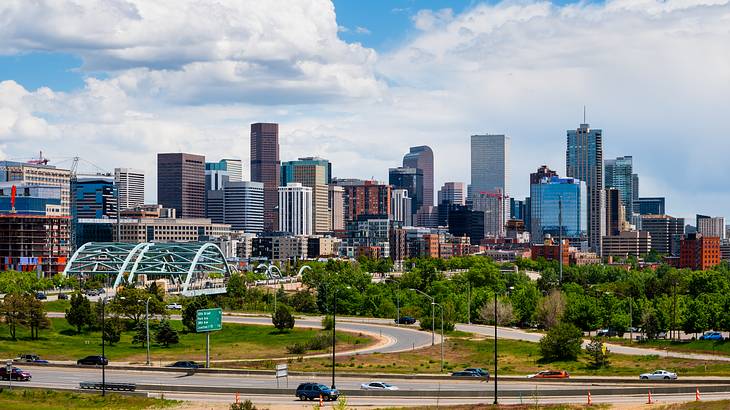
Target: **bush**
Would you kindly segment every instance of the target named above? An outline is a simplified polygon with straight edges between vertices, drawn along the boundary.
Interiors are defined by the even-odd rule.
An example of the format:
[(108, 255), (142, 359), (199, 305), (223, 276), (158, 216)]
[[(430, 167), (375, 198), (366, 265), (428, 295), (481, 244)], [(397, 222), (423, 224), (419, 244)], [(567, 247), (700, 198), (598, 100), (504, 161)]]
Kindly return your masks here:
[(324, 316), (321, 322), (322, 328), (327, 331), (332, 330), (332, 329), (334, 325), (333, 317), (329, 315), (325, 315), (327, 316)]
[(579, 353), (580, 353), (583, 334), (579, 328), (572, 324), (562, 322), (551, 328), (543, 338), (539, 342), (541, 355), (544, 359), (549, 361), (560, 360), (576, 360)]
[(286, 349), (289, 354), (303, 354), (306, 352), (307, 348), (304, 344), (300, 343), (294, 343), (294, 344), (286, 346)]
[(603, 342), (595, 337), (590, 340), (592, 341), (586, 346), (586, 351), (589, 356), (589, 362), (591, 367), (596, 369), (609, 366), (608, 354), (608, 350), (606, 350), (606, 354), (603, 353)]
[(331, 339), (329, 334), (324, 333), (320, 333), (307, 341), (306, 346), (307, 350), (323, 350), (329, 347), (331, 343)]
[(281, 332), (287, 329), (293, 329), (295, 322), (295, 320), (291, 313), (290, 309), (287, 305), (279, 303), (277, 307), (276, 311), (272, 317), (272, 322), (276, 329), (277, 329)]
[(230, 406), (230, 410), (255, 410), (259, 409), (250, 401), (252, 400), (246, 400), (243, 402), (232, 403)]

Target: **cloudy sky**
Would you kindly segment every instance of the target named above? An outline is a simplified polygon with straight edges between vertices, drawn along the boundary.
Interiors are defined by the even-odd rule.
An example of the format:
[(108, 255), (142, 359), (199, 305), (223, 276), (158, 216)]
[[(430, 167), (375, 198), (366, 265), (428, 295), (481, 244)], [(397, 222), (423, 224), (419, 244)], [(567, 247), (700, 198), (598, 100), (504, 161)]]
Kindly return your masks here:
[(282, 161), (315, 154), (331, 159), (336, 176), (387, 179), (387, 167), (397, 166), (409, 146), (427, 144), (435, 151), (436, 182), (469, 180), (469, 135), (476, 133), (506, 133), (512, 137), (511, 164), (512, 194), (519, 198), (529, 193), (528, 173), (543, 164), (565, 172), (565, 130), (579, 126), (586, 105), (590, 126), (603, 129), (605, 158), (633, 154), (635, 171), (641, 176), (641, 196), (666, 196), (669, 213), (692, 218), (696, 212), (730, 217), (730, 3), (722, 0), (621, 0), (594, 2), (359, 0), (186, 1), (101, 0), (47, 1), (7, 0), (0, 2), (0, 159), (30, 159), (41, 151), (57, 165), (69, 167), (73, 155), (108, 171), (117, 166), (144, 168), (147, 173), (147, 202), (156, 200), (155, 152), (182, 151), (204, 154), (208, 160), (240, 156), (248, 171), (250, 122), (280, 122)]

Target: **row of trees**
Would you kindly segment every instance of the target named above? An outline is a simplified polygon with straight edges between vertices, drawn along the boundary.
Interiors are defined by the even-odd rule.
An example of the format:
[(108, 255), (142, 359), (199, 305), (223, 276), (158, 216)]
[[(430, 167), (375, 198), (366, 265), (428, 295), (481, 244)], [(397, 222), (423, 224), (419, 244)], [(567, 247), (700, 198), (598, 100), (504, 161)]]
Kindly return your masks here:
[(17, 331), (18, 327), (26, 327), (30, 330), (31, 339), (36, 340), (39, 338), (39, 331), (49, 327), (50, 323), (45, 311), (43, 304), (30, 293), (10, 293), (5, 295), (4, 299), (0, 303), (0, 312), (10, 332), (10, 336), (13, 341), (17, 340)]

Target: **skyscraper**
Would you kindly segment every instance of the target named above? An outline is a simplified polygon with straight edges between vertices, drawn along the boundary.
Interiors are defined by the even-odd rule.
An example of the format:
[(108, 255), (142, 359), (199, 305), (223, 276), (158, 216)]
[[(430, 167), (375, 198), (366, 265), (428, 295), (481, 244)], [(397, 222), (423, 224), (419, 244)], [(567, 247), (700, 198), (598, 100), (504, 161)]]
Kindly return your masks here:
[(665, 254), (674, 256), (678, 256), (680, 252), (680, 244), (681, 236), (684, 235), (684, 218), (677, 218), (666, 215), (642, 215), (641, 220), (642, 230), (650, 233), (651, 237), (651, 245), (652, 249), (661, 254)]
[(285, 186), (278, 187), (280, 208), (278, 213), (279, 219), (279, 229), (283, 232), (287, 232), (293, 235), (312, 235), (313, 231), (313, 221), (312, 188), (306, 187), (299, 183), (289, 183)]
[(433, 152), (430, 147), (425, 146), (410, 147), (410, 152), (403, 157), (403, 167), (417, 168), (421, 170), (423, 175), (423, 179), (422, 192), (418, 193), (421, 200), (421, 206), (433, 206), (434, 186), (434, 161)]
[(480, 192), (473, 197), (473, 210), (483, 212), (484, 220), (484, 233), (485, 237), (497, 238), (501, 238), (505, 236), (505, 227), (507, 219), (507, 213), (509, 210), (509, 198), (503, 195), (499, 189), (494, 192)]
[(409, 212), (413, 215), (423, 207), (423, 181), (424, 183), (423, 171), (419, 168), (407, 167), (389, 168), (389, 184), (393, 186), (394, 189), (404, 189), (408, 191), (408, 195), (411, 199), (412, 207)]
[(438, 192), (438, 201), (437, 205), (440, 206), (443, 204), (465, 205), (465, 193), (466, 195), (464, 184), (463, 182), (445, 182), (444, 184)]
[(358, 217), (363, 215), (372, 216), (376, 215), (388, 217), (391, 213), (390, 205), (391, 191), (391, 186), (374, 180), (344, 179), (333, 179), (333, 184), (343, 188), (344, 210), (345, 221), (356, 221)]
[(471, 188), (472, 196), (476, 196), (481, 192), (495, 192), (498, 190), (504, 195), (509, 195), (509, 161), (510, 137), (503, 135), (471, 135)]
[(713, 217), (697, 214), (696, 217), (696, 224), (697, 232), (700, 233), (706, 237), (717, 237), (722, 240), (726, 239), (725, 224), (725, 217)]
[(72, 202), (73, 206), (71, 210), (75, 224), (79, 218), (116, 218), (117, 212), (117, 192), (112, 176), (101, 175), (96, 177), (80, 177), (72, 180), (71, 186)]
[(601, 245), (601, 239), (605, 234), (605, 199), (603, 169), (602, 129), (590, 129), (589, 124), (582, 124), (575, 130), (567, 130), (566, 169), (566, 175), (585, 182), (587, 189), (587, 197), (589, 205), (587, 211), (589, 245), (596, 251), (600, 253)]
[(635, 212), (641, 215), (661, 215), (665, 214), (665, 197), (647, 197), (645, 198), (639, 198), (633, 202), (633, 208)]
[(132, 209), (144, 204), (145, 196), (145, 175), (143, 170), (128, 168), (115, 168), (114, 175), (114, 179), (117, 189), (119, 197), (119, 204), (120, 210)]
[(622, 202), (621, 193), (617, 188), (608, 188), (605, 190), (606, 194), (606, 236), (618, 236), (623, 229), (622, 229), (625, 223), (625, 208)]
[[(632, 174), (632, 202), (639, 199), (639, 178), (638, 174)], [(633, 209), (633, 203), (632, 205), (632, 211)]]
[(344, 199), (344, 187), (333, 185), (328, 185), (328, 204), (330, 212), (331, 226), (330, 231), (341, 231), (345, 229)]
[(536, 243), (542, 243), (546, 234), (556, 237), (570, 238), (574, 241), (579, 241), (586, 235), (587, 213), (587, 191), (585, 183), (575, 178), (559, 178), (553, 171), (549, 173), (543, 173), (541, 178), (531, 178), (530, 193), (530, 229), (532, 241)]
[(312, 188), (313, 204), (314, 232), (319, 234), (331, 231), (331, 216), (328, 199), (329, 195), (329, 189), (328, 185), (331, 181), (331, 163), (326, 159), (315, 157), (307, 157), (292, 161), (287, 161), (282, 163), (281, 168), (281, 186), (285, 186), (289, 183), (294, 182), (301, 183), (303, 186)]
[(224, 223), (231, 225), (231, 229), (236, 230), (242, 230), (247, 233), (259, 233), (263, 231), (264, 227), (264, 185), (258, 182), (240, 181), (235, 181), (231, 182), (227, 182), (223, 189), (223, 203)]
[(205, 156), (183, 153), (159, 153), (157, 162), (158, 168), (157, 183), (158, 203), (167, 208), (175, 208), (178, 218), (201, 218), (205, 216)]
[(633, 213), (634, 187), (634, 178), (636, 175), (636, 184), (638, 190), (638, 176), (633, 173), (633, 167), (632, 156), (625, 156), (614, 159), (609, 159), (605, 160), (605, 188), (616, 188), (619, 192), (620, 199), (625, 209), (625, 220), (629, 221), (630, 217)]
[(408, 195), (408, 191), (404, 189), (393, 189), (391, 195), (391, 209), (393, 216), (393, 220), (399, 222), (404, 226), (413, 226), (412, 220), (413, 216), (412, 209), (412, 200)]
[(275, 231), (277, 228), (278, 219), (276, 214), (277, 210), (279, 197), (278, 190), (280, 182), (280, 166), (278, 132), (278, 124), (274, 123), (255, 123), (250, 126), (251, 133), (250, 140), (251, 148), (250, 152), (251, 158), (251, 180), (255, 182), (262, 182), (264, 185), (264, 231)]

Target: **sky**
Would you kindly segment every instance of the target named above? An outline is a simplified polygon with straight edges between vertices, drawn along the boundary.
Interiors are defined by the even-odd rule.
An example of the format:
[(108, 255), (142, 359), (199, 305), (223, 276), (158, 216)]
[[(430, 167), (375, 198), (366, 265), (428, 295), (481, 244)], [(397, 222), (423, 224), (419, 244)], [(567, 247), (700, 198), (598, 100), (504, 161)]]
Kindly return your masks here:
[(730, 217), (730, 160), (730, 0), (611, 0), (595, 2), (388, 0), (283, 0), (279, 1), (195, 0), (79, 0), (39, 1), (7, 0), (0, 3), (0, 159), (27, 160), (42, 153), (58, 166), (68, 167), (76, 155), (89, 170), (135, 167), (145, 169), (147, 202), (156, 201), (156, 152), (182, 151), (203, 154), (211, 161), (230, 156), (249, 161), (249, 123), (279, 122), (282, 161), (315, 154), (332, 160), (334, 176), (387, 179), (388, 168), (398, 166), (410, 146), (429, 144), (435, 153), (435, 188), (447, 181), (469, 181), (469, 135), (494, 132), (511, 136), (510, 194), (519, 199), (529, 194), (529, 174), (543, 164), (565, 174), (565, 133), (581, 124), (585, 105), (590, 126), (603, 129), (605, 159), (632, 154), (642, 196), (667, 196), (667, 212), (693, 221), (695, 213)]

